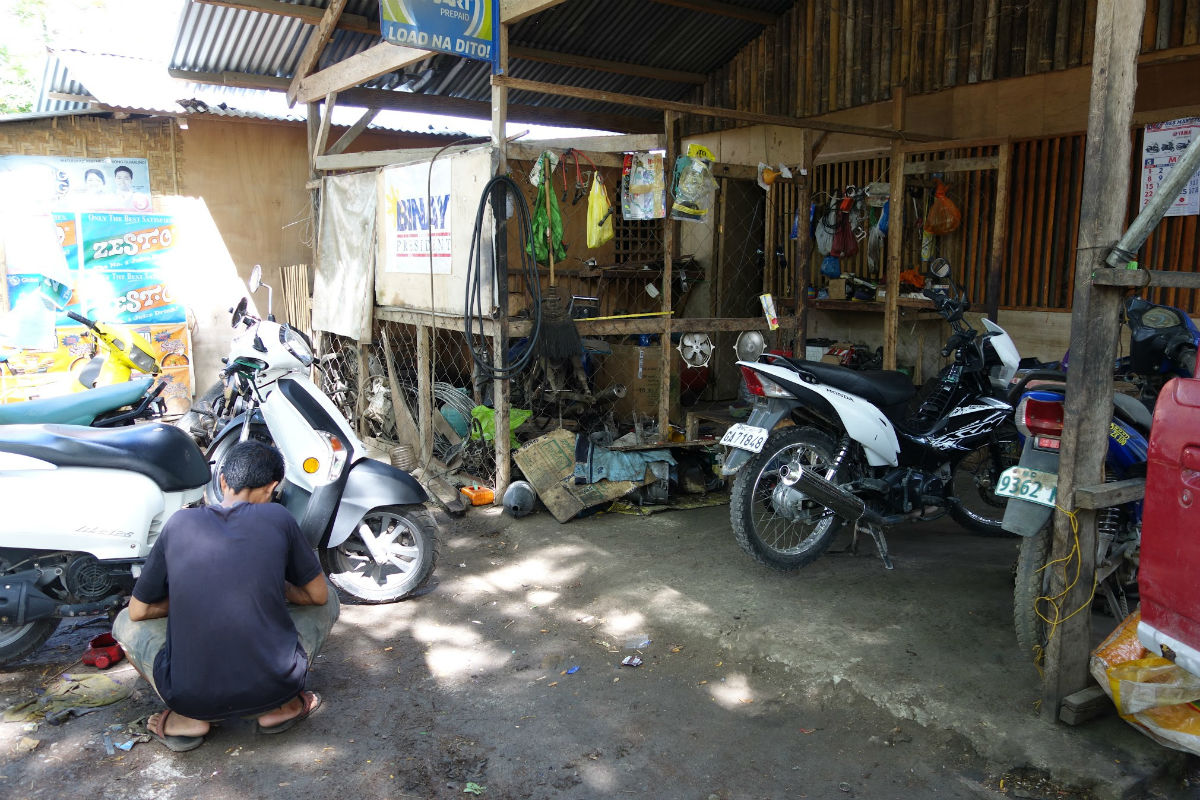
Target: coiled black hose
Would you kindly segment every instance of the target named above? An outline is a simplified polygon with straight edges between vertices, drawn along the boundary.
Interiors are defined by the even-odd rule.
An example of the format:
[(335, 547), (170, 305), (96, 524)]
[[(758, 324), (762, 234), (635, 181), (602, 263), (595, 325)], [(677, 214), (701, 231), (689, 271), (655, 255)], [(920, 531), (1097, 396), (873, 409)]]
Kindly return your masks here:
[[(536, 263), (529, 254), (528, 244), (532, 237), (530, 213), (526, 200), (517, 184), (506, 174), (492, 178), (485, 186), (481, 195), (474, 226), (466, 281), (465, 332), (471, 349), (472, 357), (480, 373), (488, 380), (508, 380), (520, 373), (533, 361), (542, 326), (540, 281)], [(496, 359), (488, 343), (489, 337), (484, 334), (484, 319), (482, 277), (483, 216), (493, 201), (494, 192), (496, 202), (506, 202), (507, 197), (512, 197), (517, 224), (522, 274), (530, 297), (533, 327), (522, 350), (510, 365), (506, 353), (499, 354), (499, 367), (493, 364)], [(494, 274), (494, 284), (499, 291), (507, 292), (507, 275)], [(481, 344), (476, 347), (473, 337), (478, 334)]]

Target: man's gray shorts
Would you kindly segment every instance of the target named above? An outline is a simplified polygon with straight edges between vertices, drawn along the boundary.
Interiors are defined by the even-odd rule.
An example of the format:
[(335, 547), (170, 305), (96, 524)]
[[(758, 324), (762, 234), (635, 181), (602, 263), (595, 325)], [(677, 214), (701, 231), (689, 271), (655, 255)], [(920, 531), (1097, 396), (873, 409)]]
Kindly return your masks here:
[[(155, 659), (167, 642), (167, 618), (162, 618), (139, 621), (131, 621), (126, 607), (119, 613), (113, 624), (113, 636), (120, 643), (128, 658), (157, 692), (153, 674)], [(335, 589), (328, 585), (328, 601), (321, 606), (287, 604), (287, 608), (297, 631), (300, 644), (308, 656), (309, 668), (322, 648), (339, 614), (340, 606)]]

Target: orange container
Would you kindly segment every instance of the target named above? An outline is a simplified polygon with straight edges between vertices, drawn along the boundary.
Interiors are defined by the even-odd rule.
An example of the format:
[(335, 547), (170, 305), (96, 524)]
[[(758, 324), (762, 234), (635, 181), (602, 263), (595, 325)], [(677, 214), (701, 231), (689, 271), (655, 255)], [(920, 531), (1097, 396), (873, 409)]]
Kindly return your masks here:
[(470, 500), (471, 504), (476, 506), (494, 503), (495, 495), (493, 488), (474, 485), (461, 487), (460, 491)]

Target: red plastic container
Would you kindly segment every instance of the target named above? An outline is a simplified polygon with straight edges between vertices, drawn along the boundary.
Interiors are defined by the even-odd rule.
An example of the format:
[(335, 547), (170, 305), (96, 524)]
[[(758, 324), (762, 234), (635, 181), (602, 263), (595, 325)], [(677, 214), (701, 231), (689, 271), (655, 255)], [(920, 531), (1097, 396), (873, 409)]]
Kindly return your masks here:
[(1142, 644), (1153, 653), (1162, 655), (1193, 674), (1200, 675), (1200, 536), (1200, 379), (1176, 379), (1167, 384), (1157, 399), (1149, 447), (1139, 575), (1142, 618), (1137, 631)]
[(124, 655), (123, 649), (111, 635), (106, 633), (96, 636), (89, 642), (89, 646), (82, 658), (82, 663), (94, 666), (100, 669), (105, 669), (123, 659)]

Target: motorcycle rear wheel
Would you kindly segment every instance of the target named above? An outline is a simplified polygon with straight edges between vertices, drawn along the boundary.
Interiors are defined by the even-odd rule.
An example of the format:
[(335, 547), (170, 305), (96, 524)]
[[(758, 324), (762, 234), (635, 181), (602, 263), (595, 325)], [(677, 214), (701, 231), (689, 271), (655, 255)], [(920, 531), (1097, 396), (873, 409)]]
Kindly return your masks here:
[(47, 641), (57, 628), (60, 622), (60, 618), (43, 618), (29, 622), (24, 625), (0, 625), (0, 666), (17, 661), (33, 653)]
[(1021, 452), (1020, 438), (1012, 421), (1003, 423), (993, 431), (988, 441), (964, 457), (954, 469), (951, 485), (956, 502), (950, 505), (950, 514), (959, 524), (972, 531), (995, 536), (1008, 536), (1002, 525), (1007, 500), (995, 494), (996, 483), (1005, 469), (1018, 464)]
[[(823, 475), (834, 459), (835, 445), (828, 435), (813, 427), (790, 427), (771, 433), (761, 452), (752, 457), (736, 475), (730, 499), (731, 526), (739, 546), (761, 564), (782, 571), (796, 570), (816, 560), (829, 546), (845, 522), (830, 513), (812, 521), (790, 520), (776, 513), (773, 507), (773, 494), (780, 481), (779, 468), (798, 456), (802, 465), (813, 467)], [(818, 516), (825, 508), (810, 500), (804, 500), (804, 510)]]
[(1044, 569), (1050, 554), (1053, 526), (1052, 522), (1045, 525), (1034, 534), (1021, 539), (1014, 582), (1014, 598), (1013, 603), (1014, 627), (1020, 652), (1032, 658), (1036, 665), (1041, 663), (1048, 638), (1048, 626), (1041, 613), (1051, 609), (1044, 603), (1039, 605), (1038, 599), (1049, 595), (1050, 569)]
[[(429, 512), (421, 505), (379, 507), (368, 511), (349, 538), (339, 546), (320, 550), (320, 560), (331, 582), (339, 589), (365, 605), (400, 601), (416, 594), (432, 578), (438, 557), (436, 532), (437, 526)], [(364, 533), (379, 538), (391, 537), (391, 541), (384, 543), (386, 558), (383, 563), (376, 560), (364, 540)]]

